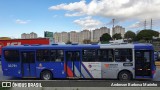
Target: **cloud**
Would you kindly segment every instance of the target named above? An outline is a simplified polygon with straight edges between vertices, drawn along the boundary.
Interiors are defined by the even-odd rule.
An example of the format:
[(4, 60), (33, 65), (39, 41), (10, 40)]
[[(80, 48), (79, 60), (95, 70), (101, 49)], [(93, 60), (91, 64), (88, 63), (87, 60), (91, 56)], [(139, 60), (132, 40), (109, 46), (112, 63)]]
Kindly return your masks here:
[(102, 25), (103, 24), (99, 21), (94, 19), (90, 16), (87, 17), (78, 19), (73, 22), (80, 26), (84, 29), (94, 29)]
[(32, 20), (25, 20), (17, 19), (15, 22), (18, 24), (26, 24), (30, 22)]
[(137, 19), (154, 18), (160, 18), (160, 0), (91, 0), (91, 1), (86, 3), (86, 1), (84, 0), (80, 0), (82, 1), (67, 4), (65, 3), (64, 3), (57, 5), (49, 7), (49, 10), (65, 10), (70, 12), (65, 15), (66, 16), (80, 16), (84, 15), (93, 16), (100, 16), (110, 18), (126, 19)]
[(60, 9), (71, 11), (84, 11), (84, 8), (81, 7), (86, 7), (86, 6), (85, 2), (87, 2), (83, 0), (79, 2), (77, 2), (66, 4), (65, 3), (63, 4), (58, 5), (49, 7), (50, 10), (62, 10)]
[(69, 13), (67, 13), (64, 15), (69, 17), (76, 16), (82, 16), (84, 14), (82, 13), (71, 13), (73, 14)]

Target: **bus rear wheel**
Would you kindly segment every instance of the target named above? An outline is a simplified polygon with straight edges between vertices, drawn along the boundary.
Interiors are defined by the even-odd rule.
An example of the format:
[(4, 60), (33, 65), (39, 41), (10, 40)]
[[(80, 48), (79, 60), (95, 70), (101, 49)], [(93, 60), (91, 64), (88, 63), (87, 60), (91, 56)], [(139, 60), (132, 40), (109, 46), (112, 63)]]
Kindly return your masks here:
[(131, 80), (132, 78), (132, 76), (130, 72), (126, 71), (121, 71), (118, 76), (118, 79), (121, 80)]
[(51, 80), (52, 78), (52, 73), (50, 71), (46, 70), (42, 72), (41, 75), (41, 79), (44, 80)]

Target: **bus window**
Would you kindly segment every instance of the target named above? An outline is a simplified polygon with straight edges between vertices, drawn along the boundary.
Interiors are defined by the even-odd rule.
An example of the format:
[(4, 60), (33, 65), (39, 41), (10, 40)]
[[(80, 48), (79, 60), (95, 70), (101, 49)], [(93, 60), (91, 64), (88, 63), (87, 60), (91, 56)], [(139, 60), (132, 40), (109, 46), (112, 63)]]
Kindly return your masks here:
[(35, 63), (35, 57), (34, 52), (23, 52), (21, 57), (22, 57), (23, 64), (24, 63)]
[(67, 61), (79, 61), (80, 59), (80, 54), (79, 53), (81, 52), (73, 51), (68, 51), (66, 57)]
[(98, 53), (99, 61), (106, 62), (113, 62), (113, 56), (114, 58), (113, 54), (113, 50), (109, 49), (111, 50), (107, 49), (109, 50), (105, 49), (100, 49), (102, 50), (98, 50)]
[(51, 61), (56, 61), (56, 52), (58, 51), (54, 50), (51, 50), (50, 53)]
[(131, 62), (132, 60), (132, 49), (115, 49), (115, 61), (118, 62)]
[(37, 60), (40, 61), (50, 61), (50, 55), (49, 50), (37, 50)]
[(65, 58), (69, 61), (73, 61), (73, 56), (74, 56), (72, 52), (67, 52), (67, 57)]
[(144, 61), (146, 62), (150, 62), (150, 52), (144, 52)]
[(57, 50), (57, 56), (56, 61), (59, 62), (64, 61), (64, 54), (63, 50)]
[(80, 61), (80, 52), (75, 52), (75, 60)]
[(91, 50), (93, 49), (89, 50), (90, 49), (86, 50), (83, 50), (83, 61), (86, 62), (93, 62), (98, 61), (96, 53), (96, 50)]
[(20, 58), (19, 60), (19, 54), (18, 50), (7, 50), (5, 51), (4, 52), (5, 60), (9, 62), (19, 62)]

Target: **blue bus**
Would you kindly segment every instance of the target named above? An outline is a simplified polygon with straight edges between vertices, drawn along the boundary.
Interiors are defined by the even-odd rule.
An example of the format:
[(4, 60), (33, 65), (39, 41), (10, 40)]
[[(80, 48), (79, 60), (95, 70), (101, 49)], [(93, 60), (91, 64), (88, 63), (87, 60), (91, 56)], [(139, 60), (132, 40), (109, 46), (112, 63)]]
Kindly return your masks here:
[(151, 79), (153, 78), (155, 73), (154, 54), (154, 50), (152, 45), (150, 44), (96, 44), (81, 44), (74, 44), (62, 45), (55, 44), (51, 45), (29, 45), (13, 46), (9, 46), (3, 47), (2, 52), (2, 67), (3, 75), (6, 76), (10, 76), (24, 78), (40, 78), (44, 80), (49, 80), (58, 78), (59, 79), (73, 78), (84, 79), (117, 79), (121, 80), (140, 79)]

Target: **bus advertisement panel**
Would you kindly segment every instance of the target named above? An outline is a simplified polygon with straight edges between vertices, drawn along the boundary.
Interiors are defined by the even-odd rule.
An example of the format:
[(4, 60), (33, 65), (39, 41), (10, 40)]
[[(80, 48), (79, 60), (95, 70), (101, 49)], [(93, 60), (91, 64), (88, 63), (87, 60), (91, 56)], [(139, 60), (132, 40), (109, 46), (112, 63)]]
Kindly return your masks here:
[(49, 38), (37, 38), (33, 39), (16, 39), (4, 40), (0, 40), (0, 57), (1, 55), (1, 51), (2, 47), (7, 46), (18, 45), (31, 44), (37, 44), (48, 45), (50, 41), (49, 42)]

